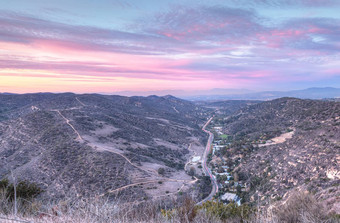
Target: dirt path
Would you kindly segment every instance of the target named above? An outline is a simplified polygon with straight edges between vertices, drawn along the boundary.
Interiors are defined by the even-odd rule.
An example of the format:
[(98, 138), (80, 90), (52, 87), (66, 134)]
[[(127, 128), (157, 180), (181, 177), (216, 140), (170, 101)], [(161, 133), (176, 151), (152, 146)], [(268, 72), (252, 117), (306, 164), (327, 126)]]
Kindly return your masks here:
[[(183, 184), (179, 189), (171, 193), (166, 194), (153, 197), (152, 196), (152, 200), (155, 200), (161, 197), (163, 197), (176, 194), (183, 190), (183, 189), (185, 185)], [(144, 200), (142, 201), (136, 201), (125, 203), (123, 204), (126, 205), (135, 205), (140, 204), (148, 201)]]
[(167, 196), (176, 194), (180, 192), (183, 188), (185, 185), (183, 184), (179, 189), (174, 192), (165, 194), (163, 195), (156, 196), (151, 199), (153, 200), (158, 199), (158, 198)]
[(59, 110), (52, 110), (50, 111), (54, 111), (58, 113), (66, 122), (69, 126), (73, 129), (77, 136), (77, 139), (75, 139), (81, 142), (85, 142), (84, 141), (80, 134), (79, 133), (72, 124), (71, 124), (69, 119), (68, 119), (63, 115), (62, 114)]
[(80, 101), (78, 97), (76, 97), (76, 100), (83, 106), (87, 106), (82, 102)]
[[(101, 197), (108, 193), (115, 193), (134, 186), (145, 184), (156, 183), (160, 181), (181, 182), (183, 182), (182, 186), (176, 191), (172, 193), (167, 194), (154, 197), (151, 199), (155, 199), (160, 197), (167, 196), (178, 193), (179, 192), (184, 188), (186, 184), (193, 184), (197, 182), (198, 180), (195, 176), (194, 178), (196, 179), (192, 180), (174, 179), (162, 177), (158, 179), (159, 175), (157, 171), (152, 169), (153, 170), (143, 168), (135, 164), (127, 157), (124, 154), (107, 149), (108, 148), (101, 147), (97, 145), (91, 145), (91, 143), (86, 143), (93, 148), (99, 147), (100, 149), (108, 151), (116, 154), (125, 159), (127, 163), (128, 163), (132, 166), (144, 172), (150, 173), (158, 178), (155, 179), (134, 183), (127, 185), (111, 190), (108, 191), (103, 194), (99, 195), (99, 197)], [(84, 142), (86, 141), (81, 137), (81, 135), (71, 123), (71, 121), (62, 114), (61, 111), (56, 109), (57, 110), (50, 110), (56, 112), (65, 120), (66, 124), (70, 126), (76, 134), (77, 136), (77, 141)], [(186, 171), (187, 165), (192, 162), (191, 161), (192, 157), (190, 157), (189, 161), (185, 164), (185, 168), (184, 168)], [(81, 105), (82, 106), (87, 106), (82, 102), (80, 101), (78, 97), (76, 97), (76, 99)], [(66, 110), (81, 109), (81, 107), (80, 107), (76, 107), (72, 108)], [(178, 114), (179, 112), (174, 106), (173, 108)], [(191, 147), (191, 143), (188, 148), (189, 151)], [(196, 155), (196, 153), (194, 150), (194, 155)]]
[(128, 188), (131, 187), (143, 184), (155, 183), (161, 181), (159, 180), (149, 180), (151, 181), (147, 181), (131, 184), (127, 185), (113, 190), (110, 190), (103, 194), (99, 195), (99, 197), (101, 197), (108, 193), (113, 193), (118, 192), (120, 191)]
[[(112, 151), (107, 149), (102, 149), (113, 153), (114, 153), (120, 156), (126, 160), (129, 164), (143, 171), (158, 175), (157, 171), (154, 170), (144, 169), (140, 167), (135, 164), (129, 159), (124, 155), (120, 153)], [(80, 134), (70, 122), (72, 122), (64, 116), (60, 111), (61, 110), (50, 110), (56, 112), (66, 121), (66, 122), (74, 131), (77, 135), (77, 140), (81, 142), (83, 142), (85, 141), (81, 136)], [(82, 102), (81, 102), (76, 96), (76, 100), (83, 106), (87, 106)], [(74, 107), (76, 108), (70, 108), (70, 110), (77, 109), (79, 109), (79, 107)], [(92, 147), (94, 147), (90, 145), (92, 144), (87, 144)]]
[(94, 145), (90, 143), (88, 145), (95, 149), (99, 147), (101, 150), (108, 151), (110, 152), (118, 155), (125, 159), (129, 164), (143, 171), (151, 173), (158, 176), (158, 172), (156, 170), (148, 169), (143, 168), (135, 164), (127, 157), (123, 154), (100, 146), (101, 145)]
[(143, 185), (145, 184), (156, 183), (160, 181), (165, 181), (180, 182), (184, 182), (181, 187), (181, 190), (185, 185), (185, 183), (190, 183), (190, 184), (194, 183), (198, 180), (195, 176), (195, 180), (190, 181), (186, 180), (177, 179), (165, 178), (161, 178), (154, 180), (145, 181), (131, 184), (123, 186), (122, 187), (107, 191), (106, 193), (99, 195), (99, 197), (101, 197), (108, 193), (115, 193), (128, 188), (131, 187), (143, 184)]

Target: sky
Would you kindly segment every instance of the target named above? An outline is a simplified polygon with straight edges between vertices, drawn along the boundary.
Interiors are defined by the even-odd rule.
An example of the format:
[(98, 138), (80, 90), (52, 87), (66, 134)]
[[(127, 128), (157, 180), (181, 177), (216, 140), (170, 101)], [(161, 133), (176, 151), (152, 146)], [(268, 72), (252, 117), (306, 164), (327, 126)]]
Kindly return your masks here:
[(206, 91), (210, 89), (218, 89), (283, 90), (302, 89), (310, 87), (340, 87), (340, 0), (159, 0), (155, 1), (149, 0), (60, 0), (56, 1), (36, 0), (0, 0), (0, 92), (11, 92), (18, 93), (41, 92), (110, 93), (132, 91), (159, 91), (163, 92), (186, 91)]

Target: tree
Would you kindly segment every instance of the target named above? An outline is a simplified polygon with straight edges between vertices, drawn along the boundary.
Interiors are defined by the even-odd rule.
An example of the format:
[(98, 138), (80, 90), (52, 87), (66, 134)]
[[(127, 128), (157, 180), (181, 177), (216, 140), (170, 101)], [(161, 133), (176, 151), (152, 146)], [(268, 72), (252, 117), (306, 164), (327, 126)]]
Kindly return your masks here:
[(245, 222), (248, 218), (249, 220), (250, 214), (255, 210), (252, 210), (249, 206), (244, 204), (240, 206), (239, 206), (233, 202), (227, 205), (226, 205), (221, 202), (208, 201), (199, 206), (198, 205), (198, 209), (202, 209), (206, 211), (207, 213), (215, 216), (221, 220), (230, 220), (227, 222)]
[(236, 188), (237, 194), (238, 195), (240, 195), (242, 191), (242, 187), (239, 185), (238, 184)]
[(195, 168), (193, 167), (191, 167), (189, 171), (188, 175), (193, 176), (195, 175)]
[(234, 172), (233, 177), (234, 175), (234, 181), (237, 182), (239, 181), (239, 177), (237, 172)]
[(232, 167), (233, 163), (232, 159), (228, 158), (227, 157), (226, 163), (228, 167)]
[(225, 169), (220, 166), (217, 171), (218, 173), (222, 173), (226, 171), (223, 170)]
[(163, 168), (159, 168), (158, 170), (158, 174), (163, 175), (165, 173), (165, 169)]

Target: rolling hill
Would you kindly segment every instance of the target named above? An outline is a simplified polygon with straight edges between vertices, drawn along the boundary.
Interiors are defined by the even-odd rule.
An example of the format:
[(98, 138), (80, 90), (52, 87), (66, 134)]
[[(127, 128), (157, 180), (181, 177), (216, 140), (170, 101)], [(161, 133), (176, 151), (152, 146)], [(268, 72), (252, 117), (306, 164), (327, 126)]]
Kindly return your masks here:
[(240, 184), (246, 185), (245, 201), (258, 202), (265, 204), (272, 203), (277, 200), (287, 199), (294, 190), (308, 191), (313, 193), (328, 206), (329, 210), (335, 210), (339, 212), (339, 189), (340, 177), (339, 169), (340, 157), (340, 103), (331, 101), (305, 100), (293, 98), (282, 98), (257, 104), (242, 108), (229, 117), (221, 116), (214, 119), (215, 125), (223, 126), (223, 132), (232, 136), (234, 140), (229, 149), (224, 152), (223, 156), (232, 168), (232, 172), (238, 176)]
[[(95, 94), (79, 95), (69, 93), (59, 94), (41, 93), (39, 94), (10, 95), (4, 94), (0, 95), (0, 178), (10, 178), (11, 171), (17, 179), (26, 180), (37, 183), (44, 191), (43, 196), (55, 199), (70, 196), (100, 196), (106, 194), (123, 198), (127, 201), (153, 198), (159, 196), (164, 196), (166, 191), (174, 192), (183, 185), (189, 187), (192, 180), (184, 171), (184, 165), (192, 152), (187, 149), (191, 143), (198, 148), (204, 149), (204, 141), (207, 136), (201, 130), (199, 126), (204, 122), (208, 111), (191, 103), (171, 96), (160, 97), (156, 96), (142, 97), (107, 96)], [(158, 169), (163, 169), (160, 175)]]

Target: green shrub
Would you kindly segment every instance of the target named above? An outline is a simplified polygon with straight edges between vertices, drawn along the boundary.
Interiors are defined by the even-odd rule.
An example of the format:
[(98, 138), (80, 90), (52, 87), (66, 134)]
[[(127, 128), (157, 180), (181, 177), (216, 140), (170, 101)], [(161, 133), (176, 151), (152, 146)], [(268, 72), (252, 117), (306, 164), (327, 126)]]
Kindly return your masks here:
[(209, 201), (207, 201), (198, 208), (201, 209), (205, 211), (209, 214), (214, 216), (220, 219), (221, 220), (227, 220), (236, 219), (240, 221), (241, 222), (248, 219), (252, 211), (252, 210), (248, 205), (244, 204), (240, 206), (234, 203), (225, 204), (221, 202)]
[(7, 179), (2, 179), (0, 182), (0, 190), (3, 190), (7, 188), (9, 184), (9, 180)]
[(165, 169), (163, 168), (159, 168), (158, 170), (158, 174), (163, 175), (165, 173)]
[[(22, 198), (28, 200), (34, 198), (42, 192), (42, 189), (35, 184), (36, 183), (32, 183), (25, 181), (19, 181), (16, 185), (16, 192), (17, 198)], [(4, 179), (0, 181), (0, 190), (6, 192), (6, 195), (4, 195), (10, 199), (8, 200), (14, 200), (14, 186), (11, 182), (10, 184), (8, 179)]]

